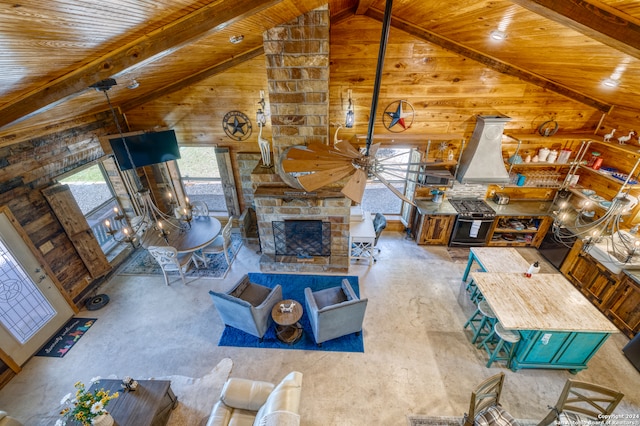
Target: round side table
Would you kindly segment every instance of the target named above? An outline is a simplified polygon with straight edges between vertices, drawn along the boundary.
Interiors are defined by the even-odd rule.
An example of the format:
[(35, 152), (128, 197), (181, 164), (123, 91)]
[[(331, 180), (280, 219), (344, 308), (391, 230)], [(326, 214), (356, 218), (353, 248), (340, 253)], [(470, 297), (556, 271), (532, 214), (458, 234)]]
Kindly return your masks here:
[[(292, 344), (298, 341), (301, 337), (303, 332), (302, 327), (298, 322), (302, 316), (303, 312), (302, 305), (297, 301), (291, 299), (287, 299), (280, 302), (273, 307), (271, 315), (276, 325), (276, 335), (279, 340), (285, 343)], [(289, 308), (293, 302), (294, 305), (290, 312), (282, 307)]]

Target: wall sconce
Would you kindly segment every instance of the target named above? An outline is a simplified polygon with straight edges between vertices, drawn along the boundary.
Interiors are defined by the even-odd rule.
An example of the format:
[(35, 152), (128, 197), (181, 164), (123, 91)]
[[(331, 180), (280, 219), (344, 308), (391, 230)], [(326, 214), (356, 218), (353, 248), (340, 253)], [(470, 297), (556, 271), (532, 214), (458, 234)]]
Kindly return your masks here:
[(349, 103), (347, 113), (346, 112), (345, 127), (348, 128), (352, 128), (354, 124), (355, 120), (354, 111), (353, 112), (352, 94), (352, 90), (348, 88), (348, 99)]
[(256, 121), (259, 126), (262, 126), (266, 124), (266, 116), (264, 112), (265, 107), (264, 92), (262, 89), (260, 92), (260, 101), (257, 103), (261, 106), (259, 107), (256, 113)]

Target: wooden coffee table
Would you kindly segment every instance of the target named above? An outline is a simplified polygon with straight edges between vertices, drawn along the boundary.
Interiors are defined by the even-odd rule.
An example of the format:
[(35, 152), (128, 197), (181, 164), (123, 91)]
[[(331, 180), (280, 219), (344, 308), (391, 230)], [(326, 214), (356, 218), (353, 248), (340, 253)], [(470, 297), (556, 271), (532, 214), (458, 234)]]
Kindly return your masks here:
[(113, 393), (118, 391), (121, 396), (110, 401), (106, 409), (113, 417), (117, 426), (162, 426), (166, 425), (172, 409), (176, 408), (178, 401), (170, 387), (171, 382), (164, 380), (139, 380), (137, 389), (133, 391), (123, 391), (121, 380), (101, 379), (93, 384), (90, 388), (91, 391), (103, 388)]
[[(298, 322), (302, 316), (303, 312), (302, 306), (297, 300), (288, 299), (280, 302), (275, 305), (272, 310), (272, 318), (277, 325), (276, 328), (276, 335), (279, 340), (285, 343), (292, 344), (298, 341), (302, 335), (302, 327)], [(281, 305), (289, 306), (291, 303), (295, 303), (291, 312), (281, 312)]]

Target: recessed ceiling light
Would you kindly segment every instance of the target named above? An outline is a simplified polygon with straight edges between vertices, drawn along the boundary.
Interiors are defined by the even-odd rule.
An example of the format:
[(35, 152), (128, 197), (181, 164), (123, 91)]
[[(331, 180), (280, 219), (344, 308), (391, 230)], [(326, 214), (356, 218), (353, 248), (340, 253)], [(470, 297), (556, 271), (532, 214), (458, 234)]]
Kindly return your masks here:
[(138, 83), (135, 79), (131, 81), (131, 82), (127, 87), (127, 88), (132, 90), (138, 88), (139, 86), (139, 81)]
[(619, 85), (620, 81), (616, 79), (611, 78), (607, 78), (603, 80), (602, 84), (607, 87), (616, 87)]
[(236, 36), (231, 36), (229, 39), (230, 42), (234, 44), (237, 44), (243, 41), (244, 37), (243, 35), (238, 35)]
[(490, 32), (490, 37), (491, 39), (500, 41), (505, 39), (507, 36), (505, 32), (499, 30), (495, 30)]

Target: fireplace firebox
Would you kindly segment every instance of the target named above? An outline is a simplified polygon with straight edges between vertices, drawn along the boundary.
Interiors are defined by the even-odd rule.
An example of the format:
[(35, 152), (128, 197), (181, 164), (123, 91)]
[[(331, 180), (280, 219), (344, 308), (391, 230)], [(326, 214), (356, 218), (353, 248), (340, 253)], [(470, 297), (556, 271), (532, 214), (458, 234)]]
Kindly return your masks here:
[(331, 256), (331, 223), (318, 220), (286, 220), (272, 222), (273, 231), (276, 255), (289, 256), (295, 256), (301, 258), (306, 258), (314, 256)]

